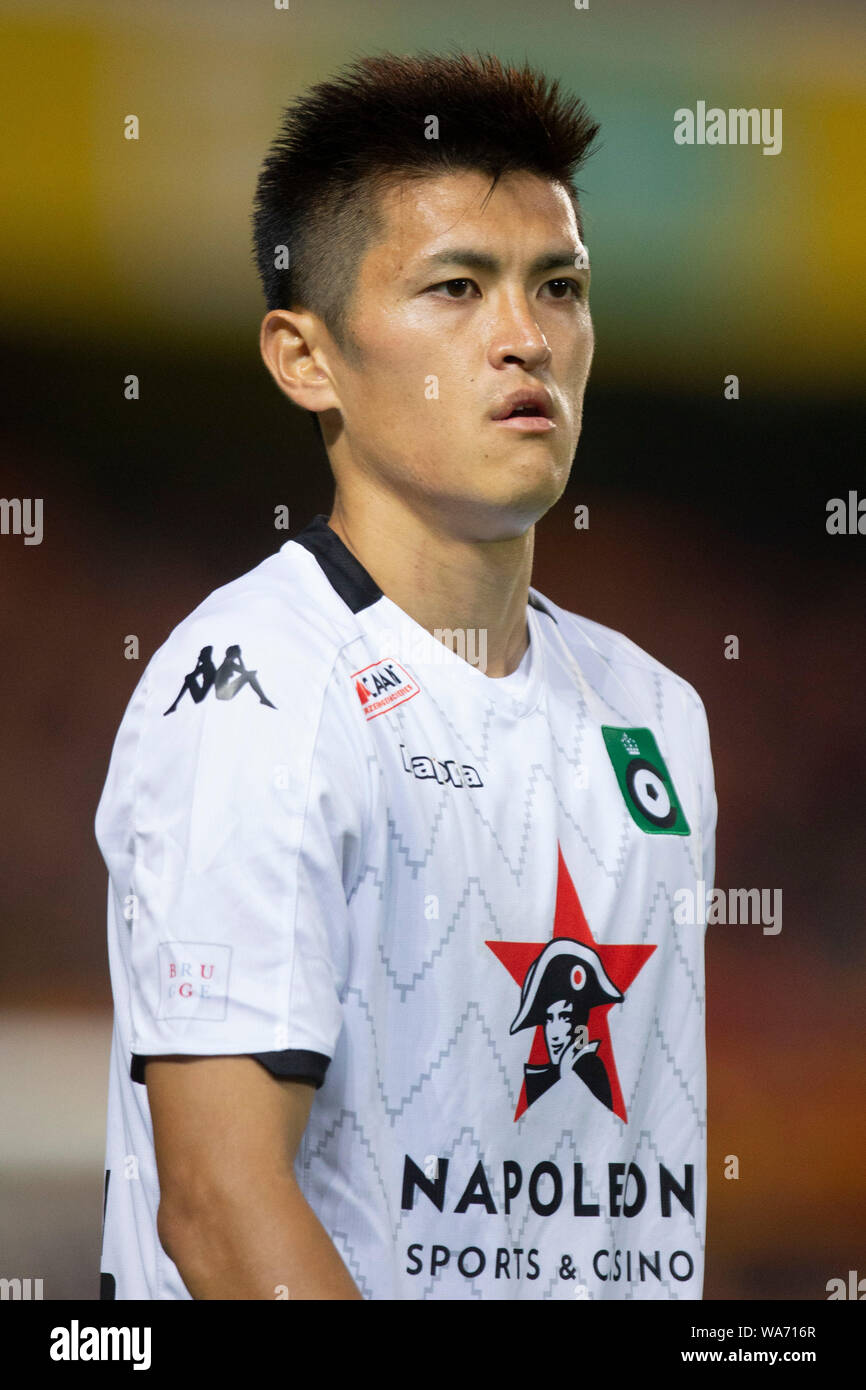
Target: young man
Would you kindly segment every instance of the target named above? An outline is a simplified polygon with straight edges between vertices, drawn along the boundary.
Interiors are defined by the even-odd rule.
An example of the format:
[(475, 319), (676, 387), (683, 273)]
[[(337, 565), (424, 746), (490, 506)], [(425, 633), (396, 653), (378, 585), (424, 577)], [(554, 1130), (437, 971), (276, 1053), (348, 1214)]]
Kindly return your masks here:
[(716, 807), (705, 711), (694, 689), (622, 636), (560, 607), (530, 587), (534, 526), (566, 488), (593, 351), (588, 261), (573, 178), (598, 130), (582, 107), (529, 69), (506, 69), (493, 58), (366, 59), (291, 106), (258, 182), (254, 243), (268, 303), (260, 350), (280, 390), (318, 419), (336, 484), (334, 506), (252, 571), (214, 592), (174, 630), (141, 677), (118, 734), (95, 828), (110, 874), (109, 937), (116, 1020), (112, 1049), (103, 1264), (106, 1298), (671, 1299), (701, 1297), (705, 1214), (705, 1066), (702, 928), (674, 922), (675, 891), (712, 882)]

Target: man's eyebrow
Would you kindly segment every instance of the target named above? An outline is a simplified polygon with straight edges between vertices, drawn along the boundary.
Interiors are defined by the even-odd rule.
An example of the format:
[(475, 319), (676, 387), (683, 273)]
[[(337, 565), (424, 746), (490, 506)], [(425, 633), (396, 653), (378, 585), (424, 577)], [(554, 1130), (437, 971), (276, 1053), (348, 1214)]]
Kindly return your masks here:
[[(497, 273), (502, 269), (502, 264), (498, 257), (488, 253), (466, 248), (455, 247), (445, 249), (424, 258), (422, 264), (424, 268), (447, 264), (456, 264), (470, 268)], [(575, 258), (578, 254), (578, 249), (564, 248), (540, 254), (529, 266), (529, 273), (534, 274), (548, 270), (567, 267), (575, 269)]]

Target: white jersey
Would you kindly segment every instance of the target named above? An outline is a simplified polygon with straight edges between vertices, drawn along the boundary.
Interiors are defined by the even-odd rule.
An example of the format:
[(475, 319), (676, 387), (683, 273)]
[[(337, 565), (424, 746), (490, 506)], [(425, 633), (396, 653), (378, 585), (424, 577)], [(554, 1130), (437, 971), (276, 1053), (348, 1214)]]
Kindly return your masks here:
[(277, 1076), (310, 1078), (317, 1088), (295, 1166), (298, 1183), (367, 1299), (696, 1299), (702, 1296), (706, 1192), (704, 924), (681, 925), (675, 895), (712, 888), (716, 803), (705, 710), (693, 688), (620, 634), (566, 611), (531, 589), (527, 613), (530, 646), (518, 671), (496, 680), (399, 610), (321, 517), (250, 572), (215, 591), (173, 631), (143, 673), (120, 726), (96, 819), (96, 836), (109, 871), (108, 940), (115, 1015), (110, 1071), (103, 1250), (103, 1298), (185, 1300), (191, 1295), (157, 1236), (158, 1182), (143, 1059), (164, 1054), (251, 1054)]

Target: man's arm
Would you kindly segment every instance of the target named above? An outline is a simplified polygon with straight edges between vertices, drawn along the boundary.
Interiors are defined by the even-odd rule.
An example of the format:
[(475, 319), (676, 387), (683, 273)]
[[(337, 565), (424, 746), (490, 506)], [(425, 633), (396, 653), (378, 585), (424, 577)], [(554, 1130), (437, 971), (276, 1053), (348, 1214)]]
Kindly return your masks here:
[(274, 1077), (256, 1059), (246, 1056), (153, 1057), (146, 1063), (146, 1082), (153, 1124), (160, 1193), (157, 1225), (160, 1240), (194, 1299), (275, 1299), (279, 1286), (286, 1286), (290, 1299), (358, 1299), (362, 1297), (331, 1240), (299, 1189), (292, 1166), (310, 1111), (315, 1088), (308, 1082)]

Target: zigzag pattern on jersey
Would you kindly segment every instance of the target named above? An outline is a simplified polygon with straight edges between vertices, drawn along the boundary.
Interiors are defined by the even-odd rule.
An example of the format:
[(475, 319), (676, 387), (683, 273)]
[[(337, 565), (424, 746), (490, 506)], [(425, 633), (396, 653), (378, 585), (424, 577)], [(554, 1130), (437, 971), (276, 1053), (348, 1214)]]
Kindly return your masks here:
[[(384, 1054), (370, 1008), (359, 989), (352, 987), (346, 992), (346, 1003), (353, 998), (358, 1010), (365, 1020), (371, 1045), (376, 1086), (383, 1110), (393, 1128), (414, 1100), (457, 1050), (462, 1036), (473, 1019), (478, 1024), (478, 1031), (473, 1036), (473, 1065), (478, 1066), (482, 1038), (502, 1085), (502, 1101), (511, 1114), (516, 1107), (519, 1090), (511, 1081), (511, 1071), (495, 1041), (496, 1030), (489, 1024), (477, 1001), (470, 1001), (464, 1009), (452, 1034), (440, 1048), (426, 1070), (419, 1073), (409, 1088), (395, 1100), (389, 1095), (384, 1082), (382, 1061)], [(699, 1131), (703, 1134), (706, 1127), (706, 1116), (699, 1106), (661, 1030), (657, 1010), (654, 1010), (651, 1028), (658, 1040), (661, 1056), (682, 1090), (697, 1120)], [(641, 1079), (649, 1052), (651, 1036), (648, 1032), (637, 1077), (629, 1098), (629, 1114), (634, 1109)], [(354, 1028), (355, 1047), (359, 1045), (359, 1034)], [(525, 1120), (525, 1114), (517, 1124), (521, 1129)]]
[(413, 877), (417, 878), (419, 871), (425, 867), (434, 854), (437, 833), (447, 813), (447, 801), (444, 794), (440, 799), (430, 832), (430, 838), (421, 858), (412, 858), (410, 851), (397, 828), (395, 819), (390, 809), (387, 810), (387, 823), (389, 840), (393, 841), (397, 853), (402, 859), (407, 868), (411, 869)]
[[(378, 944), (379, 955), (387, 975), (404, 1002), (442, 958), (446, 948), (454, 937), (474, 887), (482, 901), (494, 935), (501, 935), (492, 903), (478, 877), (470, 876), (461, 890), (459, 899), (436, 943), (424, 954), (408, 978), (400, 978), (380, 940)], [(664, 883), (658, 880), (648, 913), (642, 925), (634, 927), (643, 941), (647, 941), (658, 898), (663, 895), (670, 911), (658, 924), (659, 933), (671, 931), (677, 957), (684, 970), (699, 1006), (703, 1011), (704, 997), (682, 947), (681, 928), (674, 921), (672, 900)], [(368, 877), (375, 885), (383, 902), (385, 885), (378, 870), (367, 863), (352, 888), (351, 901)], [(621, 876), (628, 832), (627, 815), (623, 813), (618, 868)], [(610, 871), (609, 876), (619, 885), (620, 878)], [(393, 818), (388, 814), (389, 836)]]
[[(621, 883), (626, 861), (630, 820), (624, 805), (619, 812), (619, 840), (614, 864), (606, 863), (562, 799), (548, 772), (540, 763), (533, 763), (531, 767), (523, 820), (523, 831), (518, 862), (514, 864), (504, 848), (500, 837), (491, 821), (484, 814), (477, 799), (472, 801), (471, 806), (473, 813), (488, 832), (500, 855), (504, 866), (517, 884), (521, 883), (531, 841), (532, 811), (538, 783), (543, 779), (552, 790), (557, 804), (563, 816), (572, 826), (601, 870), (617, 884)], [(422, 849), (416, 848), (414, 854), (397, 827), (395, 814), (388, 805), (387, 818), (389, 836), (406, 867), (417, 877), (419, 871), (427, 866), (434, 852), (436, 837), (448, 807), (448, 794), (443, 787), (427, 843)], [(384, 788), (386, 782), (380, 765), (379, 774)]]
[(589, 839), (582, 826), (563, 802), (554, 783), (551, 782), (549, 775), (545, 772), (545, 776), (553, 789), (557, 804), (563, 816), (571, 825), (600, 869), (617, 885), (621, 884), (626, 863), (629, 833), (629, 817), (623, 805), (619, 817), (619, 839), (617, 853), (613, 865), (606, 864)]
[[(473, 763), (480, 763), (486, 768), (489, 758), (489, 728), (497, 714), (496, 707), (492, 701), (487, 701), (481, 723), (481, 746), (480, 751), (468, 742), (463, 732), (454, 723), (447, 709), (441, 705), (430, 688), (421, 683), (428, 701), (434, 706), (456, 740), (472, 758)], [(388, 712), (382, 716), (397, 732), (408, 733), (411, 727), (409, 710), (399, 706), (394, 710)]]
[[(359, 871), (346, 896), (347, 904), (351, 905), (362, 887), (370, 880), (378, 892), (380, 902), (385, 902), (386, 884), (379, 869), (375, 866), (367, 863)], [(377, 761), (372, 753), (368, 759), (368, 763)]]
[[(676, 1064), (673, 1053), (661, 1031), (657, 1008), (653, 1016), (653, 1025), (660, 1044), (663, 1057), (670, 1067), (697, 1118), (699, 1128), (702, 1132), (706, 1127), (706, 1110), (701, 1111), (681, 1071)], [(672, 937), (675, 955), (681, 962), (691, 985), (693, 999), (702, 1015), (704, 1010), (704, 991), (698, 988), (697, 981), (682, 953), (682, 948), (678, 940), (678, 934), (675, 929)], [(627, 1113), (631, 1114), (640, 1090), (641, 1080), (648, 1053), (650, 1037), (648, 1032), (642, 1056), (641, 1062), (627, 1106)], [(658, 899), (658, 886), (653, 902)]]
[[(624, 725), (631, 725), (636, 717), (636, 711), (634, 705), (627, 711), (614, 704), (608, 694), (603, 694), (587, 673), (588, 663), (579, 666), (573, 654), (569, 652), (569, 668), (574, 670), (577, 676), (576, 689), (581, 690), (581, 701), (585, 710), (585, 701), (582, 694), (581, 686), (585, 684), (592, 692), (601, 704)], [(592, 653), (602, 664), (605, 669), (605, 673), (611, 680), (616, 682), (627, 695), (631, 694), (624, 686), (619, 676), (607, 658), (597, 651)]]
[[(313, 1162), (327, 1152), (332, 1140), (338, 1137), (346, 1124), (350, 1125), (369, 1161), (375, 1175), (375, 1180), (387, 1208), (388, 1191), (372, 1145), (354, 1111), (343, 1108), (337, 1117), (320, 1135), (315, 1144), (304, 1142), (302, 1166), (305, 1173), (311, 1172)], [(354, 1247), (345, 1231), (334, 1229), (330, 1232), (363, 1295), (369, 1298), (375, 1294), (363, 1269)], [(365, 1190), (370, 1192), (370, 1185), (366, 1184)]]
[[(529, 846), (533, 796), (539, 778), (543, 776), (553, 791), (559, 810), (580, 838), (600, 869), (618, 885), (622, 880), (626, 862), (631, 822), (624, 805), (619, 808), (619, 843), (613, 864), (607, 862), (560, 796), (559, 791), (542, 765), (533, 763), (524, 814), (524, 834), (517, 868), (511, 861), (492, 822), (485, 817), (477, 800), (472, 802), (473, 812), (489, 832), (502, 858), (504, 865), (519, 886)], [(389, 807), (389, 830), (404, 861), (415, 877), (429, 862), (435, 847), (435, 839), (447, 807), (447, 793), (443, 790), (439, 809), (424, 851), (416, 849), (414, 858), (398, 829), (395, 818)], [(487, 731), (496, 712), (492, 704), (488, 704), (483, 721), (485, 750), (481, 753), (462, 735), (431, 691), (427, 696), (474, 764), (481, 763), (486, 771), (487, 749)], [(679, 837), (676, 851), (684, 856), (692, 872), (699, 876), (701, 866), (698, 858), (699, 836)], [(587, 712), (585, 699), (578, 686), (575, 734), (581, 749), (587, 730)], [(626, 724), (639, 717), (633, 709), (629, 714), (619, 709), (597, 691), (590, 681), (584, 676), (587, 685), (615, 716)], [(569, 766), (576, 770), (583, 766), (580, 757), (572, 758), (557, 738), (553, 726), (549, 726), (552, 744)], [(654, 673), (657, 710), (663, 743), (665, 723), (662, 705), (663, 695), (660, 678)], [(383, 718), (399, 723), (400, 730), (405, 732), (408, 713), (398, 709)], [(379, 765), (379, 775), (384, 787), (384, 775)], [(525, 718), (542, 717), (537, 712)]]
[(660, 920), (657, 925), (658, 941), (672, 941), (675, 955), (689, 982), (695, 1000), (702, 1015), (704, 1010), (704, 990), (699, 985), (694, 972), (683, 949), (681, 936), (683, 930), (692, 931), (696, 929), (688, 925), (684, 928), (675, 922), (673, 914), (673, 903), (665, 883), (659, 879), (656, 884), (648, 914), (640, 931), (641, 941), (648, 941), (657, 902), (662, 898), (668, 903), (668, 912), (660, 914)]
[[(537, 782), (543, 777), (549, 782), (549, 778), (541, 765), (534, 762), (530, 767), (523, 823), (523, 830), (517, 868), (513, 865), (492, 822), (485, 816), (478, 800), (471, 801), (471, 809), (476, 818), (487, 830), (503, 861), (518, 886), (522, 883), (524, 869), (528, 858), (531, 840), (532, 812)], [(562, 805), (557, 793), (557, 803)]]
[[(472, 1000), (464, 1011), (457, 1029), (445, 1043), (429, 1069), (418, 1077), (412, 1089), (394, 1103), (390, 1101), (383, 1083), (379, 1058), (382, 1052), (373, 1016), (364, 996), (358, 988), (351, 987), (345, 998), (355, 997), (369, 1029), (376, 1066), (376, 1080), (383, 1105), (393, 1124), (425, 1082), (430, 1080), (454, 1049), (471, 1013), (476, 1012), (498, 1070), (503, 1077), (508, 1104), (514, 1109), (517, 1097), (509, 1081), (509, 1072), (494, 1039), (500, 1030), (490, 1026), (477, 1004)], [(476, 928), (482, 915), (490, 924), (489, 930), (492, 936), (501, 936), (493, 906), (480, 881), (472, 876), (464, 885), (458, 907), (452, 914), (440, 939), (408, 980), (400, 980), (379, 940), (378, 951), (386, 976), (404, 1003), (423, 981), (434, 965), (442, 960), (449, 945), (462, 939), (460, 923), (469, 917)], [(670, 947), (674, 958), (688, 981), (692, 997), (702, 1016), (704, 1008), (704, 994), (684, 952), (681, 938), (683, 929), (671, 924), (671, 915), (661, 914), (661, 919), (653, 929), (653, 920), (662, 901), (670, 903), (666, 887), (658, 882), (648, 912), (642, 924), (636, 924), (636, 934), (644, 941), (652, 934)], [(664, 1058), (697, 1113), (696, 1104), (674, 1060), (673, 1054), (658, 1026), (656, 1018), (658, 1036)], [(630, 1113), (639, 1090), (643, 1061), (627, 1107)], [(482, 912), (469, 906), (476, 895), (483, 904)], [(376, 875), (375, 882), (381, 892), (381, 881)], [(699, 1116), (699, 1124), (704, 1125), (706, 1120)]]
[[(441, 959), (448, 944), (455, 935), (458, 925), (471, 898), (473, 884), (484, 904), (490, 932), (497, 932), (496, 916), (489, 898), (480, 880), (470, 876), (462, 890), (459, 901), (438, 943), (429, 955), (424, 957), (419, 968), (414, 971), (408, 982), (400, 982), (385, 952), (381, 939), (377, 940), (377, 950), (387, 976), (401, 996), (401, 1003), (405, 1003), (407, 995), (411, 993), (432, 969), (437, 960)], [(471, 919), (474, 928), (483, 932), (482, 919), (474, 914)]]
[(341, 1255), (359, 1290), (365, 1299), (371, 1300), (376, 1295), (373, 1287), (363, 1270), (363, 1267), (351, 1242), (346, 1232), (335, 1228), (330, 1231), (331, 1238)]
[(654, 1030), (660, 1042), (662, 1051), (681, 1087), (695, 1116), (699, 1130), (703, 1133), (706, 1128), (706, 1111), (700, 1108), (682, 1072), (676, 1063), (673, 1053), (662, 1032), (657, 1010), (653, 1019)]
[(664, 728), (665, 724), (664, 709), (664, 697), (660, 675), (657, 671), (653, 671), (653, 683), (656, 694), (656, 712), (660, 725)]
[(509, 1070), (494, 1040), (494, 1034), (476, 1001), (469, 1001), (459, 1019), (456, 1027), (426, 1071), (421, 1072), (406, 1093), (394, 1104), (390, 1102), (383, 1083), (380, 1059), (384, 1051), (380, 1046), (372, 1013), (366, 1000), (359, 989), (351, 986), (346, 992), (346, 999), (354, 997), (369, 1027), (375, 1063), (376, 1084), (384, 1111), (393, 1127), (416, 1096), (441, 1068), (455, 1050), (461, 1036), (473, 1015), (480, 1025), (482, 1035), (487, 1042), (489, 1053), (503, 1081), (504, 1101), (514, 1113), (520, 1090), (512, 1087), (509, 1080)]
[(679, 852), (687, 858), (689, 869), (696, 879), (700, 879), (702, 874), (703, 834), (700, 818), (697, 823), (690, 826), (691, 835), (677, 837)]

